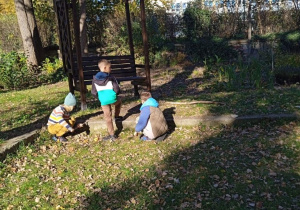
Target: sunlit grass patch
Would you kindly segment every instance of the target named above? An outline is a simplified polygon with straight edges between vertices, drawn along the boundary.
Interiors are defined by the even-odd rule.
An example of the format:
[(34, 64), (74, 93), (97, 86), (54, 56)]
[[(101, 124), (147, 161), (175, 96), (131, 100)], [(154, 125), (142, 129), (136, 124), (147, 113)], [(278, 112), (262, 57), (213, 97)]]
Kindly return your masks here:
[(94, 209), (99, 207), (112, 209), (121, 208), (137, 209), (142, 208), (204, 208), (208, 209), (241, 208), (260, 206), (267, 208), (297, 208), (299, 203), (299, 189), (296, 184), (300, 182), (299, 153), (300, 145), (298, 140), (299, 124), (283, 122), (268, 124), (252, 124), (242, 127), (211, 127), (203, 125), (188, 128), (178, 127), (171, 133), (165, 141), (158, 143), (153, 141), (147, 142), (140, 141), (137, 137), (133, 137), (131, 128), (122, 131), (117, 141), (113, 142), (101, 142), (101, 136), (106, 134), (105, 130), (88, 135), (84, 133), (77, 136), (69, 137), (69, 144), (62, 144), (51, 141), (48, 133), (42, 133), (38, 140), (32, 145), (22, 147), (16, 155), (8, 157), (1, 165), (0, 176), (1, 183), (0, 194), (0, 207), (5, 208), (9, 206), (13, 208), (23, 207), (30, 208), (56, 208)]

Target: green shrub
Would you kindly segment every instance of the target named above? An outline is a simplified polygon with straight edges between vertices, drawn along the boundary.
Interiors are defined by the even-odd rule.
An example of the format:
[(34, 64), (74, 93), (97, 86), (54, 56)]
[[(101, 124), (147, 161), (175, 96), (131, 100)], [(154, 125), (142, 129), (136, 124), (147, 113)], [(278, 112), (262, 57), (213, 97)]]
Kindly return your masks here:
[(186, 46), (186, 52), (189, 56), (193, 62), (198, 63), (196, 62), (201, 62), (206, 59), (218, 57), (227, 60), (237, 56), (237, 52), (232, 49), (233, 48), (229, 46), (227, 41), (223, 39), (219, 38), (211, 37), (213, 38), (204, 38), (193, 41), (189, 41)]
[(157, 68), (173, 66), (184, 63), (186, 60), (187, 55), (182, 52), (175, 52), (164, 50), (154, 54), (150, 53), (150, 61), (152, 65), (152, 67)]
[(186, 37), (188, 37), (191, 39), (196, 39), (198, 38), (210, 36), (211, 20), (211, 18), (212, 12), (208, 10), (204, 10), (200, 8), (194, 7), (189, 7), (185, 10), (183, 18), (186, 27), (185, 30)]
[(31, 83), (33, 83), (32, 78), (34, 74), (27, 67), (26, 62), (26, 58), (24, 54), (21, 54), (14, 52), (4, 54), (0, 54), (0, 84), (3, 88), (12, 89), (18, 89), (27, 86)]
[(46, 58), (41, 67), (40, 66), (39, 82), (42, 83), (57, 82), (62, 80), (66, 78), (66, 75), (64, 71), (63, 70), (63, 65), (62, 60), (56, 58), (52, 61), (50, 58)]
[(282, 54), (277, 54), (275, 58), (275, 68), (288, 67), (300, 67), (300, 54), (286, 54), (280, 53)]
[(66, 76), (62, 68), (62, 61), (58, 59), (54, 59), (53, 61), (47, 57), (42, 66), (38, 69), (32, 70), (34, 69), (28, 69), (26, 62), (26, 58), (24, 54), (13, 52), (4, 54), (0, 54), (0, 87), (7, 89), (18, 89), (35, 85), (43, 83), (55, 82), (63, 80)]
[(152, 53), (148, 54), (150, 55), (150, 61), (152, 65), (153, 68), (158, 68), (165, 67), (169, 65), (170, 58), (170, 54), (166, 52), (159, 52), (155, 54)]
[(284, 33), (280, 35), (279, 39), (280, 41), (280, 45), (281, 49), (293, 52), (299, 52), (300, 42), (300, 32), (298, 31), (293, 31), (285, 33)]
[(272, 88), (274, 84), (274, 76), (272, 70), (268, 64), (268, 63), (255, 59), (252, 59), (247, 63), (240, 62), (229, 64), (223, 61), (222, 61), (217, 55), (215, 59), (208, 59), (204, 61), (206, 70), (205, 74), (206, 76), (213, 75), (213, 77), (217, 78), (216, 88), (223, 90), (229, 90), (250, 89), (254, 88), (258, 89), (263, 88)]
[(275, 69), (274, 73), (276, 78), (276, 81), (281, 84), (288, 83), (288, 84), (293, 83), (300, 82), (300, 54), (296, 53), (298, 54), (280, 54), (276, 56), (275, 65)]
[(282, 52), (299, 52), (300, 46), (300, 33), (297, 29), (297, 31), (292, 31), (277, 33), (268, 33), (263, 35), (257, 36), (259, 35), (255, 35), (253, 39), (255, 41), (276, 41), (278, 45), (278, 50), (280, 50)]
[(55, 59), (52, 63), (50, 59), (51, 58), (46, 58), (42, 65), (41, 70), (45, 72), (50, 75), (51, 74), (55, 73), (57, 69), (61, 68), (62, 66), (62, 61), (59, 59)]

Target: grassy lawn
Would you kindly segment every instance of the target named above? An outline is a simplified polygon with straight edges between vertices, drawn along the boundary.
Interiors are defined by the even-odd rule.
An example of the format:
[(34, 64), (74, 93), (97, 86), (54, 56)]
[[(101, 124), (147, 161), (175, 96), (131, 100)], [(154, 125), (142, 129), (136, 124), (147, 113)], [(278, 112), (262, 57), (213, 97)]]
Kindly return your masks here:
[[(21, 146), (16, 155), (9, 155), (0, 165), (0, 209), (170, 209), (194, 209), (198, 208), (211, 209), (300, 209), (300, 122), (293, 122), (278, 121), (237, 127), (209, 127), (202, 125), (195, 127), (184, 127), (171, 128), (169, 137), (163, 142), (157, 144), (153, 142), (142, 142), (132, 136), (133, 129), (122, 131), (117, 142), (101, 142), (101, 135), (106, 135), (106, 130), (88, 135), (84, 133), (70, 138), (70, 142), (64, 145), (51, 141), (48, 133), (43, 131), (33, 145)], [(153, 72), (152, 88), (154, 97), (160, 101), (161, 109), (179, 116), (191, 116), (207, 114), (234, 114), (243, 115), (285, 113), (298, 112), (295, 106), (299, 105), (300, 92), (298, 86), (286, 86), (263, 90), (253, 90), (227, 91), (214, 88), (213, 82), (200, 78), (191, 77), (192, 71), (173, 68), (168, 70), (168, 74), (160, 77), (160, 72)], [(1, 116), (0, 143), (11, 137), (34, 128), (37, 124), (45, 125), (49, 114), (54, 107), (61, 103), (68, 92), (67, 82), (61, 82), (36, 88), (18, 91), (0, 92), (0, 110)], [(140, 103), (132, 95), (132, 86), (125, 85), (120, 86), (123, 90), (123, 111)], [(75, 110), (74, 116), (83, 118), (99, 112), (99, 103), (88, 94), (88, 110), (84, 111)], [(221, 104), (210, 104), (176, 105), (166, 102), (187, 102), (196, 100), (208, 100), (223, 103)], [(77, 91), (75, 97), (80, 98)]]
[(16, 155), (8, 157), (0, 166), (0, 209), (17, 209), (21, 207), (27, 209), (153, 209), (194, 209), (198, 208), (211, 209), (244, 209), (248, 208), (267, 209), (298, 209), (300, 201), (300, 167), (299, 163), (300, 153), (300, 124), (293, 122), (278, 122), (274, 124), (270, 123), (233, 128), (200, 126), (191, 128), (176, 128), (171, 134), (166, 141), (157, 144), (153, 142), (142, 142), (132, 136), (132, 131), (124, 130), (121, 134), (119, 140), (113, 143), (99, 141), (99, 134), (75, 136), (67, 146), (50, 141), (47, 133), (43, 133), (33, 145), (23, 146)]
[[(175, 68), (168, 70), (168, 75), (162, 75), (159, 71), (153, 72), (152, 85), (153, 93), (154, 97), (160, 101), (161, 109), (179, 116), (193, 116), (209, 114), (211, 115), (230, 114), (236, 114), (240, 116), (247, 115), (284, 113), (293, 113), (299, 110), (295, 107), (300, 105), (300, 93), (298, 85), (290, 86), (282, 86), (272, 89), (228, 91), (215, 90), (213, 81), (204, 79), (200, 77), (189, 77), (194, 71)], [(68, 91), (68, 85), (66, 81), (54, 84), (41, 86), (41, 87), (17, 91), (0, 92), (0, 108), (1, 119), (0, 126), (0, 140), (4, 140), (25, 132), (38, 124), (46, 125), (48, 116), (53, 108), (62, 103)], [(123, 91), (123, 103), (125, 106), (122, 110), (123, 113), (132, 106), (140, 105), (137, 99), (133, 97), (133, 90), (131, 85), (123, 85), (122, 83), (121, 87)], [(94, 100), (90, 93), (87, 94), (88, 104), (88, 110), (79, 112), (80, 102), (73, 116), (79, 117), (83, 117), (100, 111), (99, 102)], [(182, 101), (187, 102), (196, 100), (206, 100), (220, 102), (219, 104), (208, 104), (176, 105), (164, 102), (175, 102)], [(79, 102), (80, 96), (76, 90), (76, 96)], [(88, 86), (89, 91), (92, 88)]]
[[(61, 82), (54, 84), (41, 86), (36, 88), (29, 89), (17, 91), (0, 92), (0, 112), (1, 116), (0, 129), (0, 139), (6, 139), (15, 135), (26, 132), (26, 130), (29, 130), (37, 124), (41, 124), (46, 125), (49, 115), (54, 108), (58, 105), (63, 103), (64, 99), (68, 92), (68, 86), (67, 82)], [(84, 114), (87, 114), (98, 111), (90, 106), (91, 109), (87, 110)], [(75, 116), (84, 115), (77, 109)], [(75, 94), (78, 100), (81, 98), (77, 90)]]

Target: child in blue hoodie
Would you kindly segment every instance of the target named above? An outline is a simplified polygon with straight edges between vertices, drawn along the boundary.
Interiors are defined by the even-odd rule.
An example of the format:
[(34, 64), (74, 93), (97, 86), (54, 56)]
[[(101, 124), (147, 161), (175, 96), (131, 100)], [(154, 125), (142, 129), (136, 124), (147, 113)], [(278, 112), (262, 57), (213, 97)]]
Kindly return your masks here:
[(136, 136), (139, 132), (143, 131), (143, 135), (140, 139), (145, 141), (148, 140), (162, 140), (166, 137), (166, 133), (168, 129), (168, 126), (165, 118), (162, 112), (159, 108), (158, 106), (159, 106), (158, 102), (153, 98), (150, 92), (142, 92), (140, 95), (142, 103), (142, 105), (140, 109), (141, 112), (136, 125), (134, 135)]
[(99, 99), (104, 114), (104, 118), (107, 126), (109, 135), (103, 138), (104, 141), (109, 140), (113, 141), (117, 138), (114, 134), (114, 130), (112, 118), (112, 108), (111, 104), (115, 106), (115, 120), (119, 120), (122, 118), (119, 116), (121, 107), (121, 100), (116, 96), (120, 93), (120, 89), (117, 80), (111, 74), (110, 76), (111, 70), (111, 64), (108, 60), (104, 59), (98, 62), (98, 66), (100, 70), (93, 78), (92, 83), (92, 88), (91, 92), (93, 96)]

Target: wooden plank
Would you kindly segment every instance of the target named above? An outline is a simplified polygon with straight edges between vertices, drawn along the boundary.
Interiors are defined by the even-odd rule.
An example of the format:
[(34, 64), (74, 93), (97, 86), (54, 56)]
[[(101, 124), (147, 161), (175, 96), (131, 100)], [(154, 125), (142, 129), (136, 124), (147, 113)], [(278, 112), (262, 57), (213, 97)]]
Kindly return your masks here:
[[(133, 70), (131, 69), (126, 71), (122, 70), (116, 70), (111, 72), (112, 77), (113, 76), (119, 74), (135, 74), (137, 73)], [(84, 75), (95, 75), (100, 71), (96, 71), (92, 70), (90, 71), (86, 71), (85, 70)]]
[[(136, 80), (140, 80), (142, 81), (146, 79), (146, 77), (134, 76), (130, 76), (124, 77), (125, 76), (120, 76), (115, 78), (119, 81), (127, 81)], [(89, 76), (85, 78), (85, 81), (88, 81), (93, 79), (93, 76)]]
[(145, 68), (145, 65), (143, 64), (135, 64), (136, 68)]
[[(146, 80), (146, 77), (125, 77), (121, 78), (117, 78), (117, 79), (119, 82), (128, 81), (133, 81), (138, 80), (136, 81)], [(90, 85), (92, 84), (92, 80), (85, 80), (84, 83), (86, 85)], [(142, 82), (139, 83), (142, 85), (144, 85), (144, 83)]]
[(135, 80), (142, 81), (146, 79), (146, 77), (142, 77), (136, 76), (138, 77), (129, 77), (117, 78), (119, 77), (115, 78), (119, 81), (131, 81)]
[[(82, 63), (84, 74), (84, 85), (88, 85), (92, 84), (92, 80), (94, 75), (95, 75), (99, 72), (98, 65), (98, 61), (102, 59), (106, 59), (110, 61), (112, 65), (112, 70), (111, 75), (115, 77), (118, 81), (118, 82), (129, 81), (133, 81), (135, 86), (135, 84), (141, 85), (145, 85), (146, 83), (146, 77), (141, 77), (136, 75), (136, 68), (145, 68), (145, 65), (141, 64), (135, 65), (134, 59), (131, 55), (128, 55), (124, 56), (97, 56), (83, 57), (82, 59)], [(75, 71), (75, 76), (74, 74), (75, 79), (78, 79), (78, 72), (76, 68)], [(76, 64), (76, 58), (75, 60), (74, 58), (75, 62)]]
[(147, 86), (148, 84), (146, 80), (146, 76), (144, 79), (145, 80), (132, 80), (131, 83), (133, 85), (138, 85)]
[[(134, 68), (135, 65), (131, 63), (122, 63), (118, 64), (113, 64), (111, 65), (112, 69), (117, 68), (121, 68), (123, 67), (128, 68), (126, 67)], [(95, 63), (85, 63), (87, 64), (83, 64), (84, 69), (86, 67), (92, 67), (96, 69), (98, 69), (98, 65)]]
[[(122, 58), (106, 59), (108, 60), (112, 63), (134, 63), (134, 59), (133, 58), (129, 58), (125, 57), (126, 58)], [(88, 62), (90, 63), (92, 62), (97, 64), (101, 59), (102, 58), (96, 57), (92, 57), (94, 58), (88, 57), (84, 57), (83, 60), (83, 62), (88, 63)], [(74, 60), (75, 64), (77, 61), (75, 58)]]
[[(132, 61), (122, 61), (118, 60), (118, 61), (111, 62), (112, 68), (115, 66), (126, 65), (135, 66), (134, 62)], [(83, 67), (86, 66), (96, 66), (98, 69), (98, 61), (83, 61), (82, 63)], [(76, 61), (75, 64), (77, 64)]]
[[(118, 77), (136, 77), (136, 74), (129, 73), (131, 74), (125, 73), (117, 73), (119, 74), (114, 74), (111, 76)], [(95, 74), (91, 74), (93, 73), (89, 74), (85, 74), (84, 77), (85, 81), (87, 79), (92, 79)]]
[(87, 85), (91, 85), (92, 83), (92, 81), (90, 80), (88, 81), (84, 81), (84, 84)]
[[(123, 64), (121, 65), (112, 65), (111, 68), (112, 70), (117, 69), (129, 69), (127, 68), (133, 69), (131, 68), (135, 67), (130, 64)], [(100, 71), (99, 70), (98, 66), (92, 65), (83, 65), (84, 70), (96, 70)]]
[[(119, 72), (121, 73), (112, 74), (112, 76), (120, 78), (123, 77), (136, 77), (136, 73), (134, 72)], [(87, 72), (89, 73), (85, 73), (84, 76), (84, 80), (91, 79), (92, 79), (94, 75), (96, 75), (97, 72)], [(77, 79), (78, 79), (78, 75), (74, 75), (74, 78)]]
[[(116, 78), (124, 78), (122, 77), (127, 78), (131, 78), (136, 77), (136, 74), (128, 74), (124, 73), (121, 73), (117, 74), (112, 75)], [(86, 75), (85, 73), (84, 78), (84, 80), (89, 80), (93, 79), (93, 77), (95, 74)], [(79, 76), (74, 77), (76, 78)]]
[[(136, 76), (136, 72), (134, 71), (115, 71), (117, 72), (112, 72), (111, 75), (115, 77), (118, 77), (116, 76), (120, 77), (124, 76), (125, 77), (132, 76)], [(100, 71), (87, 71), (89, 72), (85, 72), (84, 75), (85, 78), (89, 76), (93, 76), (97, 74)], [(75, 75), (75, 76), (79, 76), (77, 75), (79, 74)]]
[[(123, 55), (121, 56), (91, 56), (83, 57), (83, 60), (87, 61), (91, 61), (93, 60), (98, 61), (102, 59), (112, 60), (116, 60), (121, 59), (119, 60), (126, 59), (130, 59), (133, 57), (130, 55)], [(75, 57), (74, 59), (76, 59)]]
[[(111, 71), (112, 76), (113, 75), (116, 74), (125, 73), (132, 74), (134, 73), (135, 75), (136, 71), (134, 69), (130, 68), (126, 69), (116, 69)], [(93, 74), (95, 75), (96, 74), (101, 71), (93, 69), (85, 69), (84, 71), (84, 75)], [(75, 75), (77, 75), (76, 73)]]

